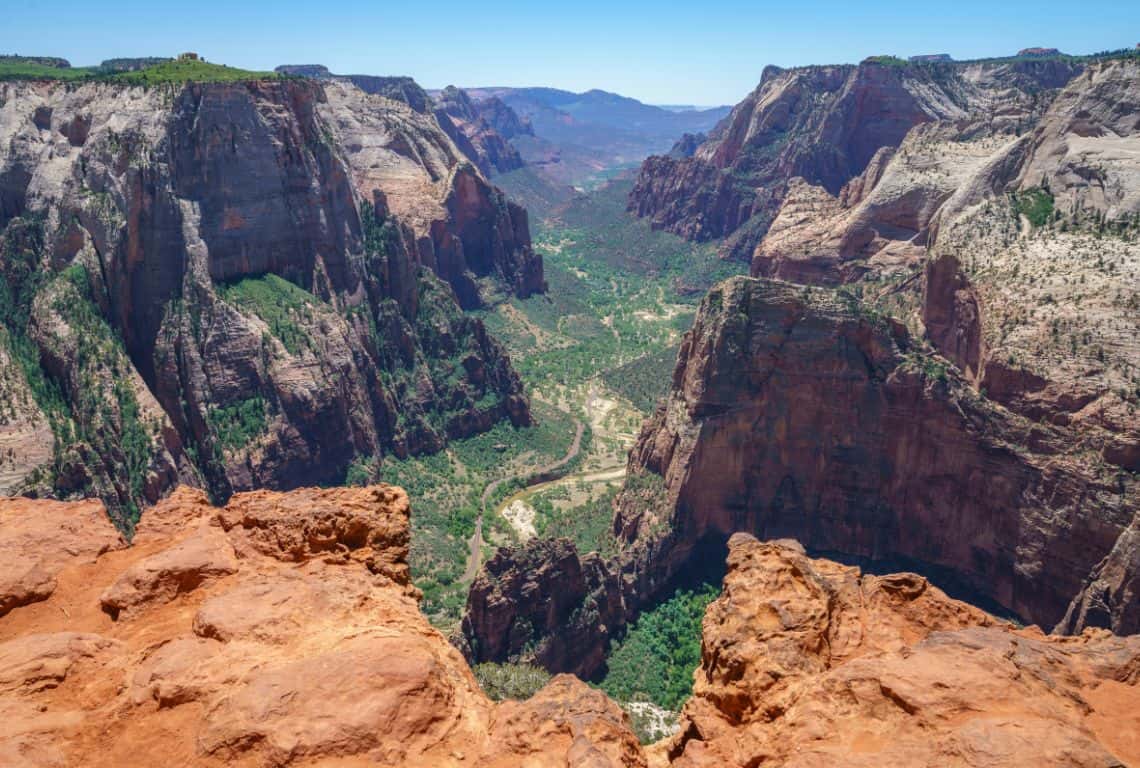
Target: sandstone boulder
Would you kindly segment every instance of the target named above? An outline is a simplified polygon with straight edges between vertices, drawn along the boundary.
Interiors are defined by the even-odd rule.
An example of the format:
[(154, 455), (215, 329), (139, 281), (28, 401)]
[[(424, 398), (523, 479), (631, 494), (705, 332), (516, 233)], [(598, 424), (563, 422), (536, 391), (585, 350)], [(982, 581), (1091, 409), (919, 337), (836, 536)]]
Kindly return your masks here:
[[(621, 709), (577, 680), (557, 679), (531, 701), (495, 705), (481, 692), (463, 657), (424, 619), (406, 576), (410, 510), (402, 490), (378, 486), (369, 488), (238, 494), (225, 509), (212, 506), (200, 492), (180, 489), (143, 515), (134, 546), (64, 563), (58, 573), (59, 588), (39, 604), (15, 609), (0, 620), (0, 763), (26, 766), (192, 765), (196, 766), (389, 765), (501, 768), (551, 765), (641, 767), (646, 761)], [(73, 515), (100, 505), (22, 502), (28, 515), (42, 503), (49, 514), (70, 507)], [(101, 541), (104, 519), (90, 519), (92, 539)], [(15, 560), (37, 558), (37, 549), (11, 551)], [(101, 602), (118, 620), (97, 609)]]
[(218, 579), (235, 573), (239, 566), (230, 542), (221, 531), (213, 527), (203, 526), (175, 545), (133, 565), (101, 595), (100, 602), (104, 610), (114, 618), (130, 618), (150, 607), (171, 601), (181, 594), (189, 592)]
[(0, 498), (0, 617), (17, 607), (45, 599), (55, 590), (55, 574), (64, 567), (93, 560), (103, 553), (126, 546), (125, 540), (110, 522), (102, 505), (97, 501), (70, 504), (55, 502)]

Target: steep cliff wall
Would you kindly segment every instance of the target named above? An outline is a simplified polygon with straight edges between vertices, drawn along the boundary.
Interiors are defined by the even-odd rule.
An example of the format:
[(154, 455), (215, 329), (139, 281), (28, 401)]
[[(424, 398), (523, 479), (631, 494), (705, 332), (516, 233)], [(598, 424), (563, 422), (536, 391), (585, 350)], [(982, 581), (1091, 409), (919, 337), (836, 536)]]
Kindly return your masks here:
[(339, 481), (355, 459), (439, 450), (448, 439), (486, 429), (502, 418), (527, 424), (530, 413), (518, 379), (499, 345), (458, 308), (480, 307), (483, 281), (492, 280), (523, 297), (544, 288), (541, 259), (531, 251), (526, 212), (511, 204), (470, 165), (431, 115), (341, 82), (283, 80), (141, 88), (122, 85), (11, 82), (0, 85), (0, 240), (3, 246), (3, 311), (10, 352), (21, 363), (11, 391), (31, 391), (9, 421), (16, 442), (37, 424), (50, 423), (59, 445), (51, 461), (31, 450), (7, 456), (4, 491), (60, 495), (98, 493), (125, 525), (177, 481), (203, 485), (222, 498), (234, 490)]
[(1034, 62), (1014, 64), (914, 64), (902, 66), (870, 59), (857, 66), (816, 66), (784, 70), (767, 67), (758, 86), (689, 157), (652, 157), (644, 164), (630, 198), (629, 209), (660, 227), (697, 241), (736, 235), (725, 245), (736, 257), (747, 260), (773, 221), (793, 179), (799, 177), (836, 195), (847, 181), (862, 173), (883, 147), (897, 147), (914, 126), (936, 120), (980, 119), (991, 130), (1017, 132), (1047, 103), (1049, 93), (1065, 84), (1080, 67), (1062, 62)]
[[(1120, 475), (1073, 448), (1077, 441), (1063, 428), (1029, 422), (971, 390), (953, 370), (910, 340), (902, 327), (862, 312), (856, 302), (825, 290), (739, 278), (712, 290), (680, 352), (671, 396), (644, 428), (631, 457), (630, 474), (652, 473), (663, 477), (669, 502), (665, 509), (624, 509), (614, 523), (622, 538), (635, 551), (648, 544), (647, 573), (657, 580), (683, 566), (689, 550), (704, 537), (747, 531), (765, 538), (795, 537), (807, 547), (888, 560), (898, 558), (948, 568), (978, 592), (1048, 629), (1060, 621), (1088, 575), (1112, 549), (1137, 512), (1136, 478)], [(1134, 617), (1140, 606), (1129, 600), (1120, 611)]]

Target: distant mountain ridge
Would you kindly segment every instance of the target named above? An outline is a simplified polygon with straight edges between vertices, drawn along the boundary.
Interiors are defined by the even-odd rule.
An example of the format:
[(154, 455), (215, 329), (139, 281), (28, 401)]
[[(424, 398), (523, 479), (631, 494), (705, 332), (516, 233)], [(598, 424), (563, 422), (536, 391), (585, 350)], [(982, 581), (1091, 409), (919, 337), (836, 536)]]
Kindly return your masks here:
[[(550, 87), (475, 87), (463, 89), (477, 104), (494, 97), (533, 127), (533, 135), (515, 137), (510, 140), (527, 164), (533, 166), (547, 180), (561, 184), (581, 185), (611, 170), (634, 166), (650, 155), (667, 152), (684, 134), (706, 133), (731, 112), (728, 106), (697, 110), (681, 110), (646, 104), (629, 97), (598, 89), (578, 93)], [(441, 92), (428, 91), (434, 98)]]

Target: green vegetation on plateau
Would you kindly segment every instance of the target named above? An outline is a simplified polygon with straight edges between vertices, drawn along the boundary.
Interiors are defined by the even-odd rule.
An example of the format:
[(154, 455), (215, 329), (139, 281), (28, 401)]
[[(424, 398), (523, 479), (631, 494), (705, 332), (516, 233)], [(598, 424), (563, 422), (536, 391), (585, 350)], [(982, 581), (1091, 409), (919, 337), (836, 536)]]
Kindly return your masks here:
[(1048, 190), (1040, 188), (1033, 188), (1015, 194), (1015, 208), (1018, 214), (1025, 216), (1033, 227), (1041, 227), (1050, 222), (1054, 212), (1054, 198)]
[(0, 80), (54, 80), (74, 82), (87, 81), (116, 82), (137, 85), (155, 85), (197, 82), (227, 82), (272, 79), (281, 78), (277, 73), (246, 70), (199, 60), (177, 60), (165, 61), (136, 71), (124, 72), (103, 69), (99, 67), (55, 67), (46, 65), (31, 58), (7, 57), (0, 60)]
[(162, 63), (136, 71), (107, 76), (112, 80), (131, 84), (150, 85), (172, 83), (203, 82), (228, 82), (270, 79), (278, 79), (280, 76), (273, 72), (251, 71), (198, 60), (176, 60)]
[(10, 59), (2, 59), (0, 63), (0, 80), (51, 80), (74, 81), (94, 79), (97, 75), (96, 69), (88, 67), (70, 67), (66, 68), (49, 66), (32, 60)]

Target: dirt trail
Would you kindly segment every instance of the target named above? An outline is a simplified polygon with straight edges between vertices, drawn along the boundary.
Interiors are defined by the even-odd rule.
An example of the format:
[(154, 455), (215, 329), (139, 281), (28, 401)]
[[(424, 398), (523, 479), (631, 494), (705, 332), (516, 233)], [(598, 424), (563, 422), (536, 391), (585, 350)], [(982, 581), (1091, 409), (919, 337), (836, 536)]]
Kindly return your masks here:
[(484, 515), (486, 514), (488, 501), (498, 488), (505, 483), (520, 479), (525, 480), (549, 475), (559, 470), (577, 457), (581, 448), (581, 441), (585, 428), (585, 422), (575, 419), (575, 435), (565, 457), (542, 467), (529, 469), (522, 472), (500, 478), (489, 483), (485, 488), (481, 498), (481, 511), (476, 521), (474, 533), (469, 541), (469, 553), (465, 569), (460, 581), (468, 582), (473, 580), (481, 564), (482, 547), (484, 542), (482, 533)]

